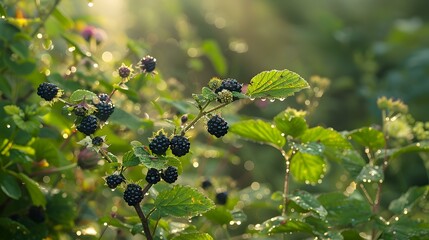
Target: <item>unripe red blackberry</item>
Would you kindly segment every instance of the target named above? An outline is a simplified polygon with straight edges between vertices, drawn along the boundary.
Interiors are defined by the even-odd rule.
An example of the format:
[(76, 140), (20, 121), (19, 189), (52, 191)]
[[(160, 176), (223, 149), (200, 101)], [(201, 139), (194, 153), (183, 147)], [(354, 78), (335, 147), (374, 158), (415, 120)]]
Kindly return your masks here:
[(128, 67), (124, 65), (123, 65), (118, 69), (118, 73), (121, 78), (127, 78), (129, 77), (131, 73), (131, 69)]
[(97, 136), (92, 139), (92, 144), (95, 146), (101, 146), (103, 144), (104, 140), (102, 137)]
[(166, 182), (172, 184), (170, 183), (174, 183), (177, 180), (178, 176), (178, 172), (177, 168), (170, 166), (168, 168), (164, 170), (161, 174), (161, 178)]
[(218, 138), (222, 137), (223, 136), (228, 132), (228, 127), (229, 129), (227, 122), (222, 118), (216, 115), (215, 114), (207, 123), (207, 129), (210, 134), (215, 136)]
[(228, 197), (228, 193), (226, 192), (220, 192), (216, 194), (216, 203), (218, 203), (220, 205), (225, 205), (227, 203)]
[(188, 139), (188, 138), (185, 137), (180, 135), (175, 135), (170, 141), (170, 148), (173, 154), (174, 155), (178, 157), (182, 156), (188, 153), (190, 149), (190, 143)]
[(158, 170), (154, 168), (150, 168), (147, 173), (146, 178), (145, 178), (147, 182), (151, 184), (155, 184), (159, 182), (161, 180), (161, 176), (159, 170)]
[(139, 185), (132, 183), (130, 184), (128, 184), (125, 191), (124, 192), (123, 198), (127, 203), (129, 206), (133, 206), (140, 203), (143, 199), (143, 194), (142, 189)]
[(96, 117), (92, 115), (87, 115), (89, 116), (84, 117), (80, 123), (77, 127), (77, 130), (85, 134), (86, 135), (90, 135), (94, 133), (97, 130), (98, 126), (98, 121)]
[(123, 182), (124, 182), (124, 178), (120, 175), (116, 174), (113, 174), (106, 177), (106, 184), (107, 184), (109, 188), (114, 189)]
[(59, 91), (59, 88), (54, 84), (46, 82), (44, 82), (39, 85), (37, 89), (37, 95), (38, 95), (47, 101), (50, 101), (54, 99), (57, 95)]
[(147, 72), (149, 73), (154, 71), (156, 67), (156, 58), (155, 58), (151, 56), (147, 55), (147, 56), (140, 60), (140, 68), (141, 68), (143, 72)]
[(95, 104), (95, 106), (97, 109), (97, 110), (94, 114), (96, 117), (102, 121), (107, 121), (107, 120), (114, 111), (114, 105), (109, 101), (100, 101), (99, 103)]
[(164, 155), (168, 148), (169, 148), (170, 142), (170, 141), (164, 134), (160, 133), (159, 135), (155, 136), (149, 144), (149, 147), (152, 152), (153, 153), (159, 155)]

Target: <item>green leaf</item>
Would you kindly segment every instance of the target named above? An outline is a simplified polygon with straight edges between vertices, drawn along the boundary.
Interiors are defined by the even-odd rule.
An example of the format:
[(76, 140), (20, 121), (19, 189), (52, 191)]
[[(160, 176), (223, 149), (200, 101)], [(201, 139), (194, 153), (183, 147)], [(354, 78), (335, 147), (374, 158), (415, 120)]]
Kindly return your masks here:
[(172, 189), (167, 189), (159, 193), (158, 197), (156, 198), (154, 203), (157, 211), (158, 211), (162, 214), (178, 217), (191, 217), (208, 211), (215, 206), (212, 200), (208, 198), (203, 194), (199, 192), (195, 189), (188, 186), (175, 185)]
[(420, 142), (411, 144), (404, 147), (397, 148), (393, 149), (388, 149), (387, 151), (381, 150), (377, 152), (376, 153), (376, 157), (379, 158), (384, 158), (385, 156), (393, 158), (393, 159), (398, 157), (404, 154), (418, 152), (428, 152), (429, 150), (429, 141), (422, 141)]
[(7, 17), (7, 15), (2, 3), (0, 5), (0, 18), (4, 16), (5, 17)]
[(118, 161), (117, 157), (113, 153), (109, 152), (107, 154), (109, 158), (113, 163), (117, 163)]
[(28, 116), (25, 118), (17, 115), (13, 115), (12, 118), (16, 125), (21, 129), (33, 135), (37, 135), (37, 134), (40, 130), (40, 123), (38, 119), (34, 117), (28, 117)]
[(416, 239), (420, 240), (424, 239), (427, 240), (429, 235), (429, 224), (425, 222), (418, 222), (412, 219), (405, 217), (400, 217), (398, 220), (391, 223), (387, 229), (383, 233), (381, 237), (386, 240), (407, 239)]
[(305, 191), (301, 190), (296, 190), (293, 194), (289, 196), (289, 201), (291, 201), (301, 208), (303, 211), (301, 212), (313, 212), (320, 216), (322, 218), (326, 217), (327, 213), (326, 209), (319, 202), (316, 197), (315, 197), (311, 194)]
[(153, 122), (151, 121), (142, 121), (140, 118), (133, 114), (129, 113), (125, 111), (120, 108), (115, 108), (114, 112), (113, 113), (109, 118), (109, 122), (115, 123), (118, 124), (123, 125), (133, 130), (137, 130), (143, 127), (149, 127), (153, 126)]
[(358, 175), (361, 171), (363, 167), (366, 163), (364, 159), (362, 157), (357, 151), (353, 149), (348, 149), (350, 150), (345, 150), (341, 153), (342, 163), (343, 167), (349, 172), (351, 177), (354, 178), (358, 176)]
[(34, 157), (35, 161), (40, 161), (45, 160), (50, 164), (57, 166), (59, 165), (59, 154), (53, 142), (47, 139), (42, 139), (38, 138), (40, 139), (35, 140), (31, 146), (34, 150), (35, 151), (35, 155)]
[(298, 151), (302, 153), (305, 153), (313, 155), (323, 156), (324, 146), (325, 145), (315, 142), (308, 142), (310, 143), (305, 143), (299, 144), (293, 143), (292, 148), (294, 150)]
[(381, 149), (385, 147), (385, 141), (383, 133), (370, 127), (365, 127), (352, 131), (349, 135), (353, 140), (362, 145), (371, 149), (372, 150), (376, 150)]
[(97, 221), (101, 224), (108, 224), (106, 225), (120, 228), (132, 229), (132, 226), (123, 222), (117, 218), (114, 218), (110, 216), (106, 216), (102, 217)]
[(237, 122), (231, 125), (229, 131), (240, 136), (249, 140), (253, 140), (254, 141), (276, 146), (276, 147), (280, 148), (284, 146), (287, 140), (282, 136), (282, 134), (275, 126), (268, 122), (261, 120), (246, 120), (244, 121)]
[(98, 96), (94, 93), (90, 91), (82, 89), (79, 89), (75, 91), (70, 95), (70, 98), (69, 98), (71, 102), (79, 102), (85, 100), (91, 101), (93, 99), (97, 97)]
[(367, 201), (348, 197), (341, 193), (337, 193), (329, 193), (323, 194), (318, 197), (319, 202), (323, 205), (328, 212), (327, 218), (328, 222), (332, 225), (339, 226), (346, 226), (350, 225), (354, 226), (360, 223), (365, 223), (369, 221), (372, 214), (371, 207)]
[(305, 233), (313, 234), (312, 226), (306, 223), (301, 220), (295, 219), (286, 219), (286, 218), (282, 216), (278, 216), (270, 219), (266, 221), (262, 224), (264, 228), (261, 233), (271, 234), (278, 233), (294, 233), (298, 232)]
[(21, 180), (25, 185), (26, 188), (29, 193), (33, 203), (33, 205), (46, 207), (46, 199), (37, 182), (30, 178), (26, 175), (22, 173), (19, 173), (18, 175)]
[(260, 98), (279, 99), (283, 99), (294, 94), (296, 92), (309, 87), (308, 83), (301, 77), (298, 74), (288, 70), (273, 70), (269, 71), (265, 71), (258, 74), (251, 79), (249, 86), (247, 90), (247, 94), (252, 98)]
[(69, 18), (64, 15), (58, 8), (55, 8), (52, 14), (55, 18), (56, 19), (60, 22), (62, 26), (66, 28), (70, 28), (73, 27), (73, 21)]
[(356, 178), (356, 181), (360, 183), (363, 182), (382, 182), (384, 179), (384, 174), (382, 168), (381, 168), (378, 166), (372, 166), (368, 164), (364, 166), (359, 174)]
[(183, 171), (182, 162), (177, 157), (171, 156), (158, 156), (158, 158), (162, 161), (166, 161), (166, 165), (171, 166), (173, 166), (177, 168), (179, 176)]
[(140, 163), (140, 159), (135, 155), (134, 156), (134, 151), (129, 151), (125, 153), (122, 160), (124, 168), (125, 167), (129, 167), (136, 166)]
[(13, 199), (17, 200), (22, 197), (21, 196), (22, 194), (20, 186), (17, 182), (16, 178), (10, 175), (3, 172), (1, 172), (0, 177), (0, 186), (3, 192), (9, 197)]
[(24, 113), (18, 106), (14, 105), (7, 105), (3, 107), (6, 113), (10, 115), (16, 115), (23, 116), (24, 114)]
[(219, 75), (224, 75), (227, 71), (227, 66), (226, 61), (220, 48), (216, 41), (212, 40), (205, 40), (202, 45), (202, 49), (205, 54), (209, 59), (213, 65), (214, 68)]
[(24, 225), (16, 221), (14, 221), (8, 217), (0, 217), (0, 228), (2, 231), (2, 238), (5, 239), (21, 239), (17, 236), (27, 236), (31, 233), (28, 228)]
[(48, 197), (48, 202), (46, 206), (46, 213), (51, 221), (56, 225), (60, 225), (63, 227), (71, 227), (74, 225), (74, 221), (77, 216), (76, 205), (73, 200), (72, 196), (64, 192), (58, 192)]
[(171, 239), (174, 240), (191, 240), (189, 239), (196, 240), (213, 240), (213, 239), (209, 234), (205, 233), (184, 233), (186, 234), (182, 234)]
[(421, 187), (411, 187), (407, 192), (397, 199), (391, 202), (389, 206), (389, 210), (396, 214), (400, 214), (405, 212), (403, 211), (410, 211), (413, 207), (414, 205), (418, 204), (420, 200), (425, 199), (427, 199), (429, 191), (429, 186), (425, 186)]
[(324, 159), (320, 156), (301, 152), (298, 152), (292, 157), (290, 165), (290, 170), (293, 176), (296, 181), (308, 183), (315, 184), (322, 178), (326, 170), (326, 164)]
[(142, 234), (144, 231), (143, 225), (140, 223), (138, 223), (134, 225), (131, 229), (131, 234), (134, 235), (138, 234)]
[(229, 224), (229, 222), (233, 220), (233, 217), (231, 213), (226, 207), (222, 206), (216, 206), (216, 207), (205, 213), (204, 216), (209, 220), (213, 222), (221, 225), (225, 224)]
[(161, 169), (165, 167), (168, 161), (168, 159), (167, 158), (151, 156), (147, 150), (146, 151), (145, 146), (134, 146), (133, 149), (134, 155), (139, 159), (140, 163), (144, 165), (148, 168), (152, 168)]
[(30, 59), (17, 59), (9, 58), (11, 57), (5, 55), (3, 59), (4, 63), (16, 74), (19, 75), (28, 75), (32, 73), (36, 68), (36, 64), (35, 64), (34, 60)]
[(289, 135), (293, 137), (297, 137), (303, 134), (308, 128), (308, 126), (304, 117), (299, 115), (297, 116), (290, 112), (290, 110), (285, 110), (274, 117), (274, 121), (276, 125), (277, 128), (283, 133), (287, 135)]
[(202, 96), (206, 99), (210, 101), (213, 101), (217, 99), (217, 94), (213, 92), (210, 88), (206, 87), (203, 87), (202, 90)]

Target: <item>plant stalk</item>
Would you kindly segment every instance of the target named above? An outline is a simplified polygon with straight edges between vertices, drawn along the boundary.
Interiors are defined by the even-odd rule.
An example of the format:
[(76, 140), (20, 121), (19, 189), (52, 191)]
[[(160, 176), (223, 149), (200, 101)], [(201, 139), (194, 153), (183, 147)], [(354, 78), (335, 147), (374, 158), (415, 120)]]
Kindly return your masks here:
[(135, 204), (134, 207), (139, 217), (142, 224), (145, 235), (147, 240), (153, 240), (152, 234), (149, 227), (149, 223), (147, 218), (145, 216), (140, 206), (140, 204)]

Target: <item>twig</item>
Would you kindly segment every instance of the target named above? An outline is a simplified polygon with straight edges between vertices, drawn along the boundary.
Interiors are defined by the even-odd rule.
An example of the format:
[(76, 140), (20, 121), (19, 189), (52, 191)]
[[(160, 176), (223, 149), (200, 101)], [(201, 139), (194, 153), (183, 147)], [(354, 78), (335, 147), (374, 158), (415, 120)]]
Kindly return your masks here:
[(148, 220), (145, 216), (139, 204), (135, 204), (134, 207), (141, 221), (145, 235), (147, 239), (148, 240), (153, 240), (152, 234), (150, 230)]

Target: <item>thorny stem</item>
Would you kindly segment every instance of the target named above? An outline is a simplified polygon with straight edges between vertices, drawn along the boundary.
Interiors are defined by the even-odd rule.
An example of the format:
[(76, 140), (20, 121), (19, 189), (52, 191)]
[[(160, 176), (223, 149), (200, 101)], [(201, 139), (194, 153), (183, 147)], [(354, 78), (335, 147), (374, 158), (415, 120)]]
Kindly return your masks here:
[(104, 158), (104, 159), (110, 163), (112, 163), (112, 161), (108, 155), (106, 150), (101, 148), (99, 152), (100, 152), (100, 153)]
[(223, 103), (216, 106), (206, 111), (205, 110), (209, 105), (211, 102), (209, 101), (201, 108), (199, 113), (198, 114), (192, 121), (192, 122), (182, 129), (181, 134), (182, 136), (193, 126), (204, 116), (207, 114), (217, 110), (228, 105), (230, 103)]
[(284, 190), (283, 194), (284, 196), (284, 200), (282, 212), (282, 216), (285, 216), (286, 214), (287, 207), (288, 201), (288, 197), (287, 197), (289, 189), (289, 184), (290, 166), (290, 159), (291, 159), (293, 155), (289, 156), (283, 149), (279, 149), (282, 155), (285, 159), (285, 166), (286, 164), (284, 183)]

